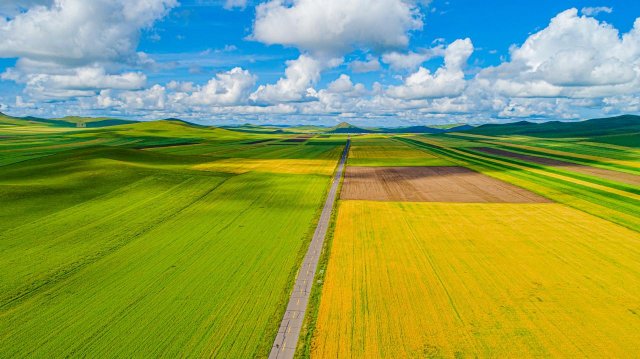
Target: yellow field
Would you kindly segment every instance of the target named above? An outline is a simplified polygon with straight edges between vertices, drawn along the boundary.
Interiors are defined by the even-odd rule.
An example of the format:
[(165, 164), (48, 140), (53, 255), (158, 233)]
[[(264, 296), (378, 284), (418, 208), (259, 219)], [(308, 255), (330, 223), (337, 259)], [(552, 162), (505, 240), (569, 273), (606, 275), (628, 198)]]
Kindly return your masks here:
[(251, 171), (276, 173), (299, 174), (311, 174), (332, 175), (336, 165), (336, 160), (300, 159), (258, 159), (232, 158), (197, 165), (192, 168), (199, 170), (214, 171), (233, 173), (243, 173)]
[(640, 234), (609, 222), (559, 204), (501, 204), (403, 203), (359, 201), (343, 201), (340, 207), (315, 330), (311, 354), (315, 358), (336, 357), (533, 357), (537, 356), (582, 357), (635, 357), (640, 351)]

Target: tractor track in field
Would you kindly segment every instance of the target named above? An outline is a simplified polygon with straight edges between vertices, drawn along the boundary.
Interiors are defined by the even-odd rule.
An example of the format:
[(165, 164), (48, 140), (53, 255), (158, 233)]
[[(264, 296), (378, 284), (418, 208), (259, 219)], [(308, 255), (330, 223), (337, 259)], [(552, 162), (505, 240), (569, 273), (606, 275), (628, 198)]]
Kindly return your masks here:
[(332, 181), (330, 190), (327, 196), (324, 206), (309, 247), (298, 272), (290, 298), (269, 356), (270, 359), (290, 359), (294, 357), (307, 308), (316, 271), (328, 229), (338, 190), (339, 184), (342, 177), (350, 145), (350, 139), (348, 139)]

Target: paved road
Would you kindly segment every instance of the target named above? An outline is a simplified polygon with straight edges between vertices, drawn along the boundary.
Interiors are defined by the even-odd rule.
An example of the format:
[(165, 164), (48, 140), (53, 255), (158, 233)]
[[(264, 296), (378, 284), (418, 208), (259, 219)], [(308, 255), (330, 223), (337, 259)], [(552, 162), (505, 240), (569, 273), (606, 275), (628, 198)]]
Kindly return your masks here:
[(349, 152), (350, 140), (348, 140), (341, 158), (317, 226), (308, 250), (301, 265), (289, 302), (269, 357), (271, 359), (290, 359), (294, 357), (303, 321), (307, 308), (310, 294), (321, 252), (328, 228), (345, 162)]

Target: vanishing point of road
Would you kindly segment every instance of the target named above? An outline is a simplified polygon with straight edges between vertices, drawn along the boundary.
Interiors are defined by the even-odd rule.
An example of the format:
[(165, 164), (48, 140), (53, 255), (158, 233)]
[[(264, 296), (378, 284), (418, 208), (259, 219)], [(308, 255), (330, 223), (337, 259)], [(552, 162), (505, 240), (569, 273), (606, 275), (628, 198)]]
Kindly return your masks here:
[(269, 357), (271, 359), (292, 359), (295, 353), (302, 325), (308, 305), (309, 298), (326, 235), (328, 230), (332, 212), (336, 198), (338, 189), (350, 147), (350, 139), (347, 140), (343, 153), (332, 181), (331, 187), (325, 203), (318, 223), (309, 247), (299, 270), (293, 290), (271, 351)]

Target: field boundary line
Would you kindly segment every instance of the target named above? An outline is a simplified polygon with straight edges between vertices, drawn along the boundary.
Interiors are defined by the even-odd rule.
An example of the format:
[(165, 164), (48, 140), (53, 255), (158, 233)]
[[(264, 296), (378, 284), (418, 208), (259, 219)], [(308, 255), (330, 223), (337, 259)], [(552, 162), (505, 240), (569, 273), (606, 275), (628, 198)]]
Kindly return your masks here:
[(338, 193), (339, 186), (343, 173), (350, 146), (350, 139), (348, 139), (331, 183), (331, 187), (326, 199), (321, 215), (315, 230), (310, 244), (296, 277), (295, 283), (285, 312), (281, 322), (269, 356), (270, 359), (292, 359), (295, 354), (308, 305), (313, 283), (327, 233), (334, 206)]

